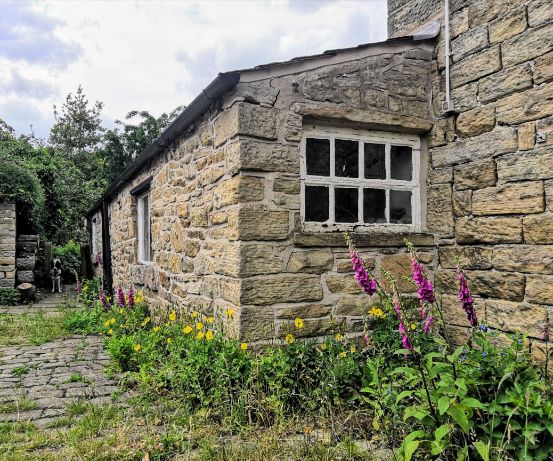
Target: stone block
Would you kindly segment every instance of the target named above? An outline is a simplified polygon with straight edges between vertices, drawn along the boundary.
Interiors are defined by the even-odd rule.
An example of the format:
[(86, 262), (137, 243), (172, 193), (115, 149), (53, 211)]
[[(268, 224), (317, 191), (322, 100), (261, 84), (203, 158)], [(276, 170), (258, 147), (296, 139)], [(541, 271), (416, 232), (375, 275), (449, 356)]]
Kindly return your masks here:
[(292, 334), (296, 337), (313, 337), (330, 335), (340, 328), (340, 327), (343, 322), (338, 323), (336, 319), (328, 318), (321, 318), (319, 319), (309, 319), (304, 321), (304, 325), (302, 329), (297, 329), (293, 321), (285, 322), (281, 322), (277, 327), (277, 336), (284, 339), (287, 334)]
[(546, 136), (546, 140), (535, 145), (538, 147), (542, 147), (546, 146), (553, 145), (553, 116), (547, 117), (536, 121), (536, 132)]
[[(507, 299), (515, 301), (522, 301), (524, 297), (525, 281), (525, 276), (517, 273), (512, 273), (492, 271), (475, 271), (466, 271), (466, 275), (471, 293), (478, 296), (488, 297), (502, 299)], [(440, 292), (446, 294), (454, 294), (458, 293), (459, 287), (456, 271), (452, 270), (438, 270), (435, 274), (436, 289)]]
[(38, 242), (28, 241), (18, 241), (16, 244), (17, 252), (23, 254), (23, 253), (28, 254), (35, 254), (38, 250)]
[(289, 212), (284, 210), (267, 210), (260, 206), (255, 206), (244, 206), (239, 209), (238, 216), (238, 235), (241, 240), (283, 240), (287, 238), (289, 233)]
[(267, 305), (279, 303), (304, 302), (320, 301), (323, 297), (323, 293), (319, 276), (303, 275), (297, 274), (293, 276), (287, 276), (277, 275), (243, 279), (241, 283), (241, 302), (244, 304)]
[(547, 320), (547, 309), (543, 306), (532, 304), (490, 299), (486, 301), (486, 318), (488, 323), (492, 328), (496, 328), (510, 332), (519, 332), (534, 337), (539, 337), (541, 331), (541, 327)]
[(241, 283), (240, 279), (227, 278), (223, 278), (219, 280), (219, 294), (223, 299), (232, 303), (236, 306), (240, 305)]
[(495, 125), (495, 107), (492, 105), (487, 105), (476, 108), (460, 114), (457, 119), (457, 131), (462, 138), (465, 138), (479, 135), (492, 130)]
[(528, 122), (519, 126), (518, 130), (519, 146), (519, 150), (529, 150), (534, 148), (535, 140), (535, 122)]
[(334, 264), (334, 257), (333, 253), (329, 251), (313, 250), (309, 251), (296, 251), (292, 253), (288, 262), (286, 269), (287, 272), (300, 273), (306, 273), (321, 274), (330, 271)]
[(300, 194), (300, 182), (299, 178), (288, 178), (283, 177), (279, 178), (275, 178), (273, 184), (273, 192), (282, 192), (288, 194)]
[(499, 157), (497, 161), (497, 168), (498, 178), (502, 181), (506, 182), (510, 181), (533, 180), (549, 179), (553, 177), (553, 146), (548, 146), (534, 150), (509, 154)]
[(275, 308), (275, 315), (278, 320), (279, 319), (293, 320), (297, 318), (305, 319), (314, 318), (326, 317), (332, 314), (332, 306), (320, 304), (307, 304), (305, 305), (292, 305), (281, 308)]
[(518, 139), (516, 131), (513, 127), (505, 126), (498, 126), (489, 132), (450, 144), (432, 149), (431, 151), (432, 167), (442, 167), (454, 165), (471, 161), (476, 161), (487, 160), (499, 155), (515, 151), (518, 146)]
[(34, 281), (34, 272), (31, 270), (18, 270), (17, 273), (17, 278), (19, 283), (33, 283)]
[[(397, 286), (400, 291), (406, 293), (415, 291), (415, 286), (412, 280), (411, 260), (411, 256), (405, 252), (401, 254), (389, 255), (383, 257), (380, 262), (380, 269), (389, 272), (396, 280)], [(385, 289), (389, 290), (391, 287), (387, 280), (383, 277), (381, 277), (381, 281)]]
[(456, 217), (460, 217), (470, 215), (472, 211), (472, 190), (463, 190), (459, 191), (455, 190), (457, 191), (453, 191), (452, 198), (452, 205), (453, 215)]
[[(33, 254), (28, 256), (24, 256), (24, 257), (17, 258), (17, 263), (16, 265), (17, 269), (24, 270), (32, 270), (35, 268), (36, 262), (36, 258)], [(1, 257), (0, 259), (0, 263), (1, 265), (3, 260)]]
[(371, 298), (365, 295), (360, 296), (344, 295), (338, 301), (336, 305), (336, 310), (335, 315), (340, 316), (361, 316), (366, 315), (372, 304)]
[(525, 243), (536, 244), (553, 244), (553, 213), (531, 215), (524, 217), (523, 221), (524, 239)]
[(508, 10), (509, 4), (509, 0), (488, 0), (484, 1), (468, 1), (468, 16), (469, 24), (471, 28), (483, 25), (489, 23), (497, 17), (503, 14)]
[(471, 54), (475, 53), (485, 48), (488, 44), (488, 32), (487, 27), (484, 26), (470, 29), (456, 38), (452, 40), (451, 45), (453, 61), (456, 62)]
[(508, 11), (507, 13), (501, 16), (489, 24), (489, 39), (492, 44), (504, 41), (525, 31), (527, 27), (526, 10), (523, 6)]
[[(478, 103), (477, 97), (478, 91), (478, 82), (474, 82), (452, 89), (452, 97), (454, 104), (456, 110), (461, 111), (466, 111), (477, 107)], [(530, 85), (531, 87), (531, 80)]]
[(290, 112), (286, 115), (286, 120), (284, 130), (284, 137), (287, 141), (298, 142), (301, 140), (303, 125), (303, 116)]
[(468, 57), (454, 64), (452, 67), (451, 75), (452, 87), (456, 88), (501, 70), (502, 66), (499, 46), (495, 46), (487, 49), (477, 54)]
[(244, 170), (277, 172), (292, 173), (299, 174), (299, 147), (290, 145), (274, 143), (270, 143), (244, 139), (240, 139), (240, 168)]
[(528, 22), (531, 27), (536, 27), (547, 22), (551, 21), (553, 18), (553, 11), (550, 0), (531, 0), (528, 4), (527, 8), (528, 12)]
[(493, 101), (510, 94), (516, 92), (532, 87), (533, 83), (532, 76), (532, 70), (529, 63), (524, 63), (517, 66), (506, 69), (488, 76), (482, 79), (478, 83), (478, 95), (481, 102), (486, 103)]
[(465, 32), (469, 30), (468, 11), (468, 7), (460, 11), (454, 12), (451, 18), (450, 29), (450, 34), (451, 38), (454, 38)]
[(453, 181), (453, 169), (450, 167), (446, 167), (444, 168), (433, 168), (429, 169), (427, 178), (427, 182), (429, 185), (444, 184), (451, 184)]
[(517, 124), (549, 116), (553, 113), (553, 81), (534, 88), (509, 96), (498, 101), (496, 107), (496, 118), (499, 123), (508, 124)]
[[(16, 259), (14, 256), (11, 256), (7, 257), (0, 257), (0, 266), (14, 266), (14, 268), (16, 263)], [(34, 259), (34, 256), (32, 255), (28, 257)], [(20, 259), (25, 259), (23, 258), (17, 258)]]
[(455, 230), (456, 242), (465, 244), (476, 243), (498, 244), (505, 243), (522, 243), (522, 222), (520, 218), (482, 217), (464, 217), (456, 220)]
[(516, 183), (507, 185), (482, 189), (473, 192), (472, 201), (472, 211), (475, 216), (491, 215), (524, 214), (539, 213), (544, 211), (545, 204), (543, 183), (540, 181)]
[(526, 294), (526, 302), (553, 305), (553, 276), (545, 275), (527, 275)]
[[(442, 303), (442, 311), (444, 318), (446, 324), (466, 327), (470, 327), (466, 312), (464, 310), (461, 306), (458, 296), (454, 295), (442, 295), (440, 299)], [(481, 298), (474, 298), (474, 302), (473, 306), (476, 312), (477, 318), (479, 322), (484, 322), (486, 317), (485, 301)]]
[(495, 268), (499, 270), (512, 272), (516, 271), (521, 272), (543, 274), (553, 274), (553, 246), (549, 245), (540, 245), (536, 246), (524, 245), (513, 245), (515, 246), (499, 247), (494, 248), (493, 253), (492, 262)]
[(455, 121), (454, 117), (448, 117), (442, 118), (436, 120), (434, 125), (430, 133), (429, 143), (429, 147), (435, 147), (447, 144), (449, 142), (453, 142), (455, 135)]
[[(357, 248), (364, 248), (368, 247), (377, 248), (404, 247), (404, 239), (411, 241), (415, 247), (434, 247), (434, 236), (429, 233), (410, 233), (392, 234), (388, 232), (370, 232), (356, 233), (354, 232), (350, 234)], [(344, 248), (345, 244), (344, 235), (340, 232), (331, 232), (327, 233), (315, 232), (298, 232), (294, 234), (294, 245), (301, 247), (323, 247)]]
[(550, 51), (553, 47), (553, 23), (537, 28), (532, 28), (524, 33), (506, 41), (502, 45), (502, 52), (503, 62), (505, 66), (511, 65), (526, 61), (542, 55)]
[(454, 226), (452, 207), (452, 192), (451, 185), (447, 184), (439, 185), (429, 186), (427, 190), (427, 226), (429, 230), (445, 235), (449, 235), (453, 234), (453, 224)]
[(275, 336), (275, 329), (274, 314), (272, 309), (266, 307), (246, 306), (241, 306), (239, 313), (239, 320), (240, 324), (239, 331), (239, 339), (247, 342), (251, 342), (263, 339), (271, 338)]
[(494, 160), (486, 160), (488, 161), (474, 162), (459, 165), (454, 168), (454, 182), (456, 190), (473, 189), (478, 189), (496, 185), (496, 166)]
[(224, 143), (228, 140), (238, 135), (244, 135), (267, 139), (276, 139), (276, 109), (247, 103), (235, 103), (230, 109), (226, 109), (215, 121), (215, 145), (218, 146)]
[(283, 270), (283, 259), (278, 255), (274, 254), (273, 245), (241, 244), (240, 249), (239, 275), (245, 277), (256, 275), (279, 273)]
[(536, 84), (540, 84), (553, 79), (553, 51), (543, 55), (536, 58), (534, 64), (534, 80)]
[(331, 274), (324, 277), (328, 289), (331, 293), (354, 294), (358, 294), (362, 293), (362, 291), (355, 280), (352, 274), (344, 275), (339, 275)]
[(466, 246), (443, 246), (439, 248), (439, 256), (440, 266), (445, 269), (456, 269), (459, 260), (459, 263), (464, 270), (486, 270), (492, 268), (492, 248), (484, 247)]

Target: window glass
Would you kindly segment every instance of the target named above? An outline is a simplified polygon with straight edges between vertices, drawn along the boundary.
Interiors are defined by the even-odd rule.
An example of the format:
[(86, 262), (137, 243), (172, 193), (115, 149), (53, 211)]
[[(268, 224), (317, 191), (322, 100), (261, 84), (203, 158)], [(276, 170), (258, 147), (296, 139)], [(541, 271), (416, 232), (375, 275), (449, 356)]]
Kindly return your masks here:
[(385, 213), (386, 207), (386, 191), (382, 189), (377, 189), (365, 188), (363, 192), (363, 204), (364, 222), (373, 224), (376, 223), (386, 223), (386, 217)]
[(330, 176), (330, 140), (326, 139), (306, 138), (306, 169), (308, 175), (326, 176)]
[(364, 143), (364, 177), (367, 179), (386, 179), (385, 160), (385, 144)]
[(152, 260), (151, 242), (150, 217), (149, 194), (142, 195), (144, 196), (139, 197), (137, 206), (138, 214), (138, 260), (141, 262), (148, 262)]
[(357, 178), (359, 175), (358, 171), (359, 167), (359, 145), (358, 141), (335, 139), (335, 175), (339, 177), (344, 177)]
[(305, 221), (322, 222), (328, 221), (329, 216), (329, 188), (324, 186), (305, 186)]
[(335, 222), (350, 223), (358, 221), (358, 189), (354, 188), (336, 188), (335, 189)]
[(390, 149), (391, 179), (410, 181), (412, 180), (412, 148), (409, 146), (396, 146), (392, 145)]
[(412, 224), (412, 216), (411, 191), (406, 191), (390, 190), (390, 223), (408, 224)]

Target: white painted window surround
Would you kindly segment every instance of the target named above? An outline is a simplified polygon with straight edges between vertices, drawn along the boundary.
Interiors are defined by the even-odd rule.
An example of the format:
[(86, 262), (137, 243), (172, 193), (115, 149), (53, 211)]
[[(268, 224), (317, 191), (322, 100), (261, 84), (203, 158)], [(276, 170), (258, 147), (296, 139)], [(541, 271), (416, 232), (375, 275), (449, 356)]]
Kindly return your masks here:
[(150, 264), (152, 260), (151, 241), (150, 210), (149, 191), (137, 197), (138, 247), (138, 263)]
[[(301, 184), (301, 212), (302, 230), (308, 232), (320, 232), (353, 230), (361, 232), (379, 231), (402, 232), (420, 231), (422, 222), (421, 209), (421, 181), (420, 177), (421, 161), (421, 147), (419, 135), (379, 131), (369, 131), (311, 125), (305, 125), (300, 148), (301, 162), (300, 166)], [(329, 174), (319, 175), (308, 172), (306, 147), (309, 139), (328, 140), (330, 145)], [(336, 140), (358, 142), (358, 163), (356, 177), (344, 177), (336, 174)], [(357, 218), (352, 222), (339, 222), (336, 216), (340, 204), (336, 203), (336, 189), (357, 189)], [(399, 151), (393, 146), (404, 146), (412, 148), (411, 167), (411, 180), (393, 179), (391, 171), (391, 150)], [(381, 179), (365, 179), (365, 148), (366, 144), (380, 145), (379, 149), (384, 150), (385, 172), (380, 173)], [(313, 194), (322, 191), (325, 197), (321, 201), (323, 209), (328, 187), (328, 217), (323, 221), (314, 221), (313, 214), (306, 210), (306, 188), (311, 186), (325, 187), (325, 189), (309, 188), (310, 199), (313, 203)], [(380, 191), (375, 194), (385, 199), (379, 204), (372, 204), (378, 207), (384, 207), (384, 214), (378, 222), (366, 222), (364, 215), (364, 194), (368, 196), (376, 190)], [(411, 223), (389, 222), (393, 221), (409, 221), (409, 219), (390, 216), (390, 197), (392, 193), (394, 200), (401, 196), (408, 199), (408, 191), (411, 195)], [(338, 198), (344, 192), (338, 190)], [(349, 203), (354, 204), (355, 197)], [(312, 147), (314, 141), (309, 141)], [(347, 143), (350, 147), (355, 144)], [(405, 191), (399, 193), (391, 191)]]

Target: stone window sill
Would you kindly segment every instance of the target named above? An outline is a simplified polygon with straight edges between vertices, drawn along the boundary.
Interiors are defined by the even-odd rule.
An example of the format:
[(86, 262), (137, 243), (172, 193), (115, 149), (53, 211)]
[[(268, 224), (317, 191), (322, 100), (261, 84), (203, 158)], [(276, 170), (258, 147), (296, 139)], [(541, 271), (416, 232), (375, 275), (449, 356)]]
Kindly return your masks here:
[[(359, 248), (366, 248), (373, 247), (377, 248), (384, 247), (401, 247), (405, 245), (404, 239), (411, 241), (415, 247), (428, 247), (435, 246), (434, 235), (430, 233), (412, 232), (350, 232), (354, 244)], [(346, 247), (343, 232), (296, 232), (293, 237), (294, 245), (300, 247)]]

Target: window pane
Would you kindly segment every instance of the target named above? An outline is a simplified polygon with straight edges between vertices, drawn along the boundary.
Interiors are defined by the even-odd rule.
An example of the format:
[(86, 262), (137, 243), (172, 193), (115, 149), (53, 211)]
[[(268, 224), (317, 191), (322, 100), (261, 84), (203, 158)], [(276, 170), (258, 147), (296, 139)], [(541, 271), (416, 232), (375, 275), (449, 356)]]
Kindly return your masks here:
[(390, 190), (390, 223), (411, 224), (412, 222), (411, 195), (411, 192), (407, 191)]
[(329, 188), (324, 186), (305, 186), (305, 221), (323, 222), (327, 221), (329, 217)]
[(149, 195), (145, 195), (142, 199), (142, 216), (143, 220), (142, 229), (143, 233), (142, 238), (142, 257), (144, 261), (150, 261), (150, 224), (149, 201)]
[(393, 179), (411, 181), (412, 179), (412, 148), (408, 146), (392, 146), (390, 151), (391, 171), (391, 178)]
[(330, 176), (330, 140), (326, 139), (322, 139), (306, 138), (306, 157), (307, 175)]
[(335, 222), (358, 222), (358, 189), (354, 188), (335, 188)]
[(381, 144), (364, 143), (364, 156), (365, 154), (364, 163), (364, 177), (368, 179), (386, 179), (385, 164), (385, 145)]
[(386, 194), (385, 190), (379, 189), (373, 189), (365, 188), (364, 191), (363, 201), (364, 221), (366, 223), (386, 223), (385, 208), (386, 210)]
[(359, 145), (358, 141), (340, 140), (338, 138), (335, 142), (335, 175), (339, 177), (347, 177), (358, 178), (359, 155), (358, 154)]

